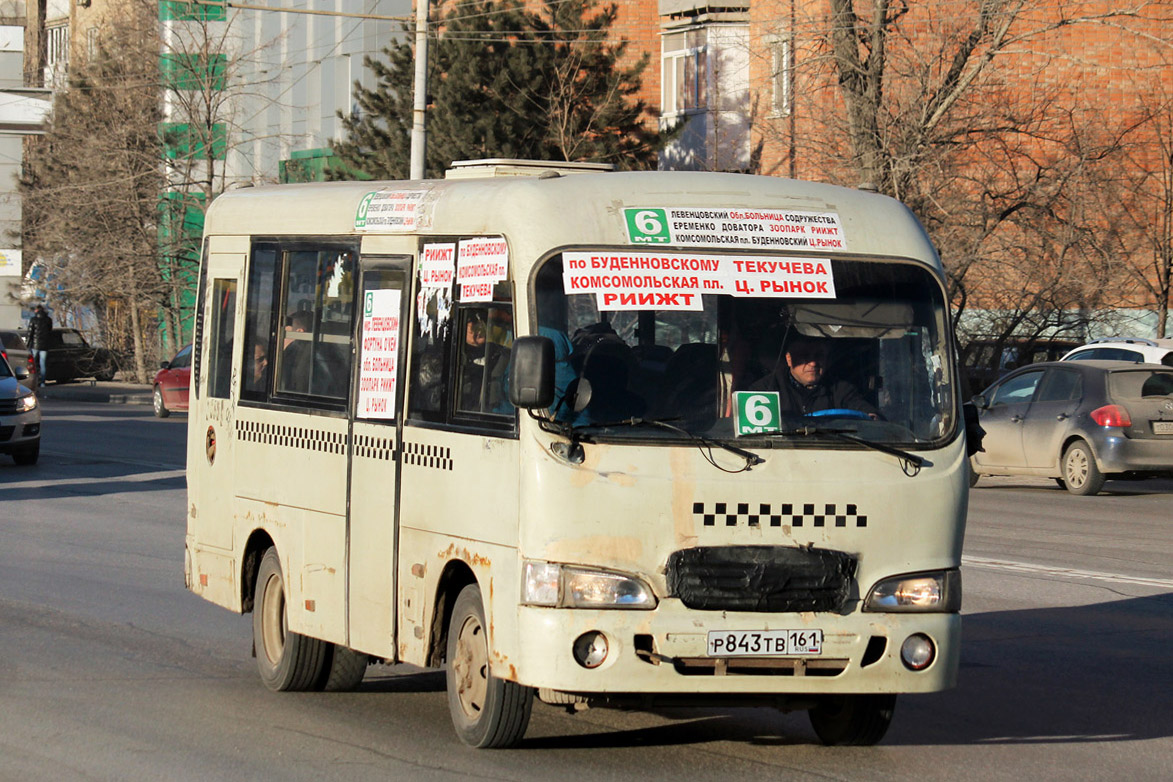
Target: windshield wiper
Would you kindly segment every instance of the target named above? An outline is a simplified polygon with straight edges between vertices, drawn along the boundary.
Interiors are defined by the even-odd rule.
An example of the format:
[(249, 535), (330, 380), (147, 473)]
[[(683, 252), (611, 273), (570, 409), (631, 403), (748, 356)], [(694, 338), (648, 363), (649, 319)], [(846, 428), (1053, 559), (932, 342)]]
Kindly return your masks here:
[(920, 456), (899, 448), (871, 441), (850, 433), (857, 430), (811, 425), (804, 425), (773, 432), (765, 432), (740, 436), (743, 438), (766, 437), (778, 435), (799, 435), (806, 436), (825, 435), (842, 441), (851, 442), (899, 458), (902, 462), (902, 470), (911, 477), (915, 477), (927, 460)]
[[(569, 426), (562, 432), (575, 443), (585, 434), (589, 434), (586, 430), (625, 427), (638, 428), (642, 427), (663, 429), (681, 434), (698, 445), (707, 461), (715, 467), (727, 472), (736, 472), (747, 471), (754, 466), (764, 463), (765, 459), (752, 452), (719, 440), (695, 433), (674, 425), (663, 419), (650, 419), (634, 417), (615, 421), (595, 424), (585, 424)], [(711, 453), (705, 453), (704, 448), (718, 447), (745, 459), (746, 465), (738, 470), (727, 470), (716, 463), (712, 458)]]

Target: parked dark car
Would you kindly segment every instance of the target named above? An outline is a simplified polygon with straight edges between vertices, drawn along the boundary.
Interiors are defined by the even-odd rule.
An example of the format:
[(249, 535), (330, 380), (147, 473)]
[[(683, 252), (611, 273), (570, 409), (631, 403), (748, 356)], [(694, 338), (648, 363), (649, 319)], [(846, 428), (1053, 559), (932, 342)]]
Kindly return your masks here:
[(5, 357), (13, 369), (22, 366), (26, 368), (29, 373), (28, 377), (20, 381), (23, 385), (34, 390), (37, 386), (39, 371), (23, 337), (18, 331), (0, 331), (0, 356)]
[(118, 370), (117, 356), (107, 348), (90, 346), (78, 330), (67, 328), (54, 328), (50, 336), (46, 366), (46, 381), (64, 382), (80, 378), (92, 378), (102, 381), (112, 380)]
[(1137, 478), (1173, 476), (1173, 369), (1166, 366), (1115, 361), (1063, 361), (1034, 364), (1012, 372), (973, 399), (984, 431), (983, 450), (970, 457), (974, 483), (980, 475), (1034, 475), (1051, 477), (1075, 495), (1098, 494), (1107, 478)]
[(183, 347), (170, 361), (163, 361), (153, 381), (153, 402), (154, 414), (161, 418), (168, 417), (172, 411), (184, 411), (188, 409), (192, 350), (192, 344)]

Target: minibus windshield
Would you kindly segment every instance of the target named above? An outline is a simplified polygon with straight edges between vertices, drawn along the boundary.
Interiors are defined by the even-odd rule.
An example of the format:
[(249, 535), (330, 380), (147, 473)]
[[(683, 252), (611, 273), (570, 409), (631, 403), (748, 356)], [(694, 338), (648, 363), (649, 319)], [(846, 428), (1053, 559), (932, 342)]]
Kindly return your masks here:
[[(564, 267), (563, 254), (546, 259), (534, 278), (539, 333), (555, 341), (556, 399), (548, 415), (594, 439), (685, 439), (695, 435), (759, 448), (858, 441), (902, 447), (938, 447), (953, 438), (956, 424), (954, 384), (946, 334), (946, 308), (940, 284), (930, 270), (913, 262), (825, 259), (834, 282), (828, 290), (787, 295), (785, 286), (740, 287), (735, 294), (695, 292), (689, 297), (658, 293), (611, 295), (570, 292), (578, 283)], [(752, 256), (754, 264), (796, 259)]]

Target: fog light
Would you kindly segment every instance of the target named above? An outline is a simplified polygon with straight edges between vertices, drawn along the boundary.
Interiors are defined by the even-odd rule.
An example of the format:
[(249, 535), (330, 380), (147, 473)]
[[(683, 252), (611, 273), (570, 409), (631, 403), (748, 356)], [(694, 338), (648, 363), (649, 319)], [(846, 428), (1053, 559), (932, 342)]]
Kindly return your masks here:
[(919, 671), (929, 667), (935, 658), (935, 645), (930, 638), (922, 634), (915, 634), (908, 637), (901, 646), (901, 659), (904, 665), (910, 670)]
[(602, 664), (608, 655), (608, 644), (606, 638), (600, 631), (590, 631), (578, 637), (573, 645), (573, 653), (576, 660), (583, 667), (589, 669), (596, 668)]

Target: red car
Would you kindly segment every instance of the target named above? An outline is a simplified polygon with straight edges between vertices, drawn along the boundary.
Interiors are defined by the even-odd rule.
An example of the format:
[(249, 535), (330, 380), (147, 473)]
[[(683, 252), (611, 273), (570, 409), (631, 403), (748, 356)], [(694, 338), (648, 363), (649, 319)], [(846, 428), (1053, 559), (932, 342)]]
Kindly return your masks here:
[(154, 414), (161, 418), (168, 417), (172, 411), (187, 411), (189, 404), (189, 392), (192, 350), (192, 344), (184, 346), (170, 361), (163, 362), (153, 381), (153, 402)]

